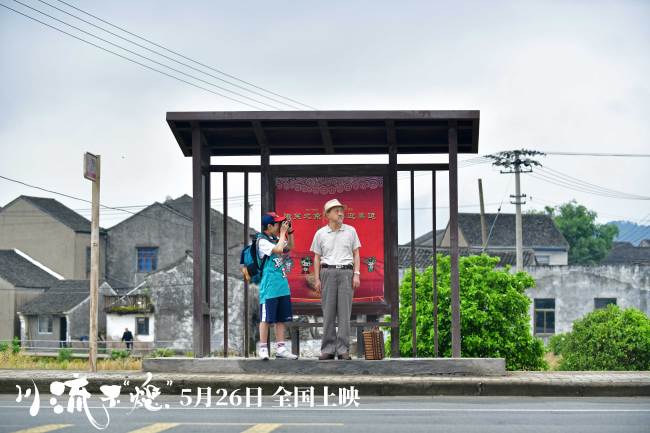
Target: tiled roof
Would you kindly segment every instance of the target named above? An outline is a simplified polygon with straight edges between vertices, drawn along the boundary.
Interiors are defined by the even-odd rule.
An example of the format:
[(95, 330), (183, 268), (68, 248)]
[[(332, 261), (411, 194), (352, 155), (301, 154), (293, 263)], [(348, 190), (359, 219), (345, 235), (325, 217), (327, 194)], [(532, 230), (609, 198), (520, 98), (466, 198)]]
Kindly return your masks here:
[[(417, 246), (431, 247), (433, 239), (432, 238), (432, 232), (428, 232), (428, 233), (416, 238), (414, 244)], [(446, 230), (445, 229), (436, 230), (436, 245), (439, 246)], [(409, 243), (404, 244), (405, 246), (409, 246), (411, 242), (407, 242)]]
[[(547, 215), (535, 214), (522, 214), (523, 246), (527, 248), (569, 248), (569, 244), (555, 225), (551, 217)], [(494, 222), (488, 245), (492, 247), (515, 247), (515, 214), (504, 213), (498, 214), (487, 213), (485, 217), (488, 233)], [(478, 247), (482, 245), (480, 214), (476, 213), (460, 213), (458, 219), (459, 227), (469, 245)]]
[(46, 292), (24, 305), (19, 311), (24, 314), (61, 314), (71, 309), (89, 297), (89, 280), (64, 280), (53, 286)]
[(0, 250), (0, 277), (4, 279), (15, 286), (29, 288), (48, 288), (59, 281), (55, 276), (31, 262), (19, 254), (14, 250)]
[(611, 250), (608, 256), (599, 264), (606, 265), (620, 265), (624, 264), (631, 265), (650, 265), (650, 247), (635, 246), (628, 242), (614, 242)]
[[(568, 250), (569, 244), (555, 225), (551, 217), (547, 215), (533, 214), (522, 214), (523, 244), (524, 248), (548, 248)], [(511, 248), (515, 247), (515, 214), (502, 213), (498, 214), (488, 213), (485, 217), (489, 239), (488, 246), (494, 248), (502, 247)], [(482, 239), (480, 217), (480, 213), (459, 213), (458, 218), (459, 228), (471, 248), (478, 248), (482, 247)], [(432, 233), (430, 232), (415, 239), (415, 246), (431, 246)], [(438, 239), (439, 246), (445, 231), (438, 230), (436, 235)]]
[[(415, 268), (422, 269), (432, 265), (433, 247), (421, 247), (415, 246)], [(490, 256), (497, 257), (500, 259), (499, 266), (509, 265), (516, 266), (516, 254), (514, 250), (502, 250), (488, 249), (485, 253)], [(411, 251), (409, 246), (398, 246), (398, 268), (409, 268), (411, 265)], [(524, 266), (532, 266), (536, 265), (535, 255), (533, 251), (526, 248), (523, 252)], [(459, 256), (480, 255), (482, 250), (476, 249), (469, 249), (463, 248), (459, 250)], [(438, 253), (445, 255), (449, 254), (448, 248), (437, 248)]]
[(89, 297), (90, 289), (89, 280), (60, 280), (48, 290), (23, 306), (20, 310), (21, 313), (28, 315), (57, 314), (63, 314), (78, 305)]
[(37, 197), (26, 196), (22, 195), (17, 199), (23, 199), (51, 216), (55, 219), (67, 226), (76, 232), (90, 233), (91, 229), (91, 222), (82, 216), (66, 206), (54, 199)]
[[(183, 215), (191, 221), (193, 218), (193, 198), (186, 194), (185, 194), (175, 199), (166, 200), (163, 205), (171, 208), (177, 212)], [(223, 213), (211, 208), (211, 223), (213, 230), (216, 226), (221, 233), (223, 225)], [(243, 228), (243, 223), (229, 216), (228, 219), (230, 223)], [(249, 227), (250, 233), (255, 234), (255, 230)]]

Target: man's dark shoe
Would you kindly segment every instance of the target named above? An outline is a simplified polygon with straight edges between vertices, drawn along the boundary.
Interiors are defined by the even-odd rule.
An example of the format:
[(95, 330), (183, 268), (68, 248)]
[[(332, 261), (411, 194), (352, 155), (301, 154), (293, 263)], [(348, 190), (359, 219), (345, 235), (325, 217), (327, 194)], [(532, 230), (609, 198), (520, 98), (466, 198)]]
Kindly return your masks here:
[(341, 360), (351, 360), (349, 353), (345, 352), (347, 353), (339, 354), (338, 355), (338, 359)]
[(318, 359), (321, 360), (331, 360), (335, 358), (335, 355), (333, 354), (325, 353), (321, 353), (321, 354)]

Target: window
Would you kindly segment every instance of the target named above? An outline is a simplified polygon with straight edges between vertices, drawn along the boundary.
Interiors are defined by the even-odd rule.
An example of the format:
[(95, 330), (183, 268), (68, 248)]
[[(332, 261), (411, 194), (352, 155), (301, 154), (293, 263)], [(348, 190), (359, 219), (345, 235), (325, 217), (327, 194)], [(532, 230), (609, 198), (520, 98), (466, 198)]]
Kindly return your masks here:
[(136, 320), (136, 334), (139, 335), (149, 335), (149, 318), (147, 317), (137, 317)]
[(86, 279), (88, 279), (90, 278), (91, 266), (91, 247), (86, 247)]
[(615, 298), (596, 298), (594, 299), (595, 309), (600, 309), (605, 308), (609, 305), (617, 305), (617, 299)]
[(54, 331), (52, 331), (53, 325), (53, 321), (52, 316), (38, 316), (38, 330), (39, 334), (50, 334)]
[(137, 250), (137, 272), (151, 272), (157, 270), (158, 254), (158, 247), (138, 247)]
[(551, 298), (540, 298), (534, 300), (534, 324), (535, 334), (555, 334), (555, 299)]
[(535, 257), (538, 265), (549, 265), (550, 263), (550, 256), (546, 255), (539, 255)]

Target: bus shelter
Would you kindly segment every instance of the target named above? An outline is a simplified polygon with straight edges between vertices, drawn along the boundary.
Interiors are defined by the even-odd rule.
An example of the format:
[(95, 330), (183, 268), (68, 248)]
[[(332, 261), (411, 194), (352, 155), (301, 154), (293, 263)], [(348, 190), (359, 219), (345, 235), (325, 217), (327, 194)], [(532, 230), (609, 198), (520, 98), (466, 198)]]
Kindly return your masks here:
[[(287, 111), (167, 112), (167, 122), (184, 156), (192, 158), (193, 194), (193, 230), (194, 272), (193, 293), (194, 357), (206, 357), (211, 353), (210, 286), (210, 232), (211, 175), (222, 176), (224, 225), (223, 232), (224, 316), (224, 356), (228, 356), (228, 173), (244, 173), (244, 245), (249, 243), (249, 173), (260, 173), (261, 212), (275, 210), (291, 217), (294, 227), (301, 235), (288, 260), (291, 264), (289, 274), (294, 314), (321, 315), (320, 300), (309, 285), (313, 271), (309, 249), (314, 232), (326, 223), (321, 206), (331, 198), (339, 198), (346, 206), (346, 223), (355, 226), (362, 240), (362, 286), (355, 291), (352, 314), (367, 316), (366, 323), (354, 322), (354, 326), (390, 326), (392, 357), (399, 356), (398, 208), (397, 191), (398, 172), (408, 172), (411, 180), (410, 186), (412, 325), (413, 357), (417, 356), (414, 228), (415, 224), (414, 172), (432, 173), (432, 226), (436, 228), (436, 173), (446, 172), (449, 179), (449, 226), (450, 230), (452, 357), (461, 358), (458, 225), (458, 155), (462, 153), (478, 154), (479, 110), (455, 111)], [(448, 154), (448, 163), (398, 163), (397, 155), (422, 155), (426, 154)], [(438, 355), (436, 243), (432, 236), (434, 276), (432, 300), (434, 320), (434, 354)], [(214, 165), (210, 157), (260, 156), (260, 165)], [(350, 156), (388, 155), (386, 164), (344, 163)], [(304, 164), (271, 165), (270, 156), (296, 155), (304, 157)], [(248, 356), (249, 329), (248, 288), (246, 284), (244, 290), (245, 356)], [(340, 156), (341, 164), (319, 164), (319, 155)], [(390, 321), (376, 319), (390, 315)]]

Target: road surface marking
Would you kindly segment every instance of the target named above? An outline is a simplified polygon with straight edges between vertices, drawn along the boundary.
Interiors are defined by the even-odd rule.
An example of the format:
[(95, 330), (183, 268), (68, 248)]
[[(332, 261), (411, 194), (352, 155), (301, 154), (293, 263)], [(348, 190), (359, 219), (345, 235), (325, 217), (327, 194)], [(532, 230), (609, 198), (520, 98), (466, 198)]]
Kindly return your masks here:
[(260, 423), (255, 425), (241, 433), (269, 433), (275, 430), (281, 426), (283, 425), (281, 424), (264, 424)]
[(53, 431), (61, 429), (72, 426), (71, 424), (50, 424), (37, 427), (25, 429), (14, 432), (15, 433), (44, 433)]
[(150, 425), (149, 425), (139, 429), (130, 431), (129, 433), (156, 433), (164, 431), (180, 425), (179, 423), (155, 423)]

